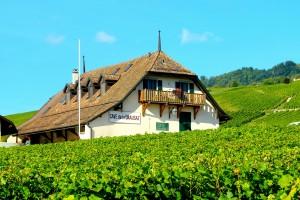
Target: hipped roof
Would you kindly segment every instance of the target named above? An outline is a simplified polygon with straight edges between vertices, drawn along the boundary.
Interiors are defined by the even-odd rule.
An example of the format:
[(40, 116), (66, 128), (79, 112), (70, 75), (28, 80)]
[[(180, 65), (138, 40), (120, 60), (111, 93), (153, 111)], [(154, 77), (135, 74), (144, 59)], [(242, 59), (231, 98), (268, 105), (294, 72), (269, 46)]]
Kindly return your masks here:
[[(206, 94), (207, 98), (215, 107), (218, 111), (219, 116), (221, 120), (229, 117), (226, 114), (219, 106), (205, 88), (196, 75), (178, 63), (174, 61), (163, 52), (159, 52), (151, 53), (129, 61), (103, 68), (99, 68), (82, 74), (80, 79), (82, 83), (86, 84), (89, 80), (93, 80), (93, 83), (99, 82), (103, 78), (106, 80), (115, 80), (116, 82), (108, 91), (103, 94), (99, 91), (91, 97), (87, 98), (86, 95), (82, 96), (81, 103), (81, 124), (85, 124), (98, 117), (124, 100), (148, 73), (164, 73), (190, 76), (196, 83)], [(70, 103), (62, 104), (61, 101), (64, 97), (65, 93), (61, 91), (51, 98), (39, 111), (33, 118), (19, 127), (19, 134), (35, 133), (77, 126), (78, 122), (78, 103), (75, 96), (72, 98)], [(75, 85), (69, 85), (73, 88)]]

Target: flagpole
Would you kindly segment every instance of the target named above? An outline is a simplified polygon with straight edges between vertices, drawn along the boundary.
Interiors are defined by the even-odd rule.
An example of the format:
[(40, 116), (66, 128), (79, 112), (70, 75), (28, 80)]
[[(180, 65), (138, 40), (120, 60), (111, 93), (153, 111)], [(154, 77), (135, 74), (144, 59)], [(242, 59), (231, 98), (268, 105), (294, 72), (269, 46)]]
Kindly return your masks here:
[(78, 98), (78, 135), (80, 138), (81, 128), (80, 120), (81, 118), (81, 87), (80, 80), (81, 72), (80, 61), (81, 63), (80, 58), (80, 39), (78, 39), (78, 96), (77, 94)]

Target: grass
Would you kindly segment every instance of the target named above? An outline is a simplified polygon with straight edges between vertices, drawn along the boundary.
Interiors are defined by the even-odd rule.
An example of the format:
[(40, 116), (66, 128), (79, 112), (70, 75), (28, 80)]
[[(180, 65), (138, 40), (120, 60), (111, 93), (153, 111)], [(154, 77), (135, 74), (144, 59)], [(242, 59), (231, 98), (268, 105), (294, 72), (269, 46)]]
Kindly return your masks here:
[(19, 113), (5, 116), (6, 118), (10, 120), (17, 126), (18, 126), (32, 118), (36, 113), (38, 111), (31, 111), (29, 112)]

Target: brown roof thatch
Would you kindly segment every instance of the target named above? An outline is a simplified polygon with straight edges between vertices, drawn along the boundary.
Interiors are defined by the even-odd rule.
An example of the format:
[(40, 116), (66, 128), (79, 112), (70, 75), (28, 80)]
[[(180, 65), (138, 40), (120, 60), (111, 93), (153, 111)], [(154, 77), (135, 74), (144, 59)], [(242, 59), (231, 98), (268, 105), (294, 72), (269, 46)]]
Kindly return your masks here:
[[(105, 80), (114, 80), (116, 82), (108, 91), (101, 95), (97, 91), (91, 98), (84, 98), (88, 94), (83, 94), (81, 102), (81, 123), (85, 124), (101, 115), (124, 100), (144, 77), (149, 73), (166, 73), (186, 75), (196, 78), (197, 76), (179, 64), (174, 61), (162, 52), (156, 52), (129, 61), (103, 68), (99, 68), (82, 74), (81, 79), (81, 83), (86, 86), (90, 80), (95, 84), (99, 84), (102, 78)], [(66, 104), (61, 103), (61, 101), (65, 95), (65, 89), (57, 94), (47, 102), (33, 118), (21, 126), (19, 128), (19, 134), (34, 133), (76, 126), (78, 123), (78, 109), (77, 96), (75, 96)], [(219, 112), (219, 116), (227, 116), (214, 100), (211, 102), (215, 105)], [(77, 88), (77, 84), (70, 84), (66, 86), (73, 90)], [(212, 98), (206, 90), (208, 98)], [(197, 80), (202, 87), (204, 87), (197, 78)]]

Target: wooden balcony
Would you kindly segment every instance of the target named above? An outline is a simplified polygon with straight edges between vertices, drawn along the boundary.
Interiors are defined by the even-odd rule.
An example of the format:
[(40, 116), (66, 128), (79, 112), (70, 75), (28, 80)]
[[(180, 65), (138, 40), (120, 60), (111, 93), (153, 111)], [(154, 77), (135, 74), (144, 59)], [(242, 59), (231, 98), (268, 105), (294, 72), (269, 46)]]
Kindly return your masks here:
[(162, 115), (166, 107), (169, 107), (169, 119), (172, 110), (170, 109), (173, 107), (177, 107), (177, 118), (178, 118), (182, 108), (185, 106), (192, 106), (194, 111), (194, 119), (196, 119), (196, 116), (199, 111), (201, 106), (205, 104), (206, 98), (205, 94), (199, 94), (182, 92), (177, 90), (173, 91), (167, 91), (153, 90), (146, 89), (139, 91), (139, 96), (138, 98), (140, 103), (142, 103), (142, 113), (143, 117), (147, 108), (149, 104), (159, 104), (160, 112), (160, 117), (162, 117)]
[(185, 93), (186, 92), (176, 91), (165, 91), (153, 90), (146, 89), (139, 91), (139, 102), (144, 103), (168, 104), (173, 105), (181, 105), (196, 106), (200, 106), (205, 104), (205, 98), (206, 100), (205, 94)]

